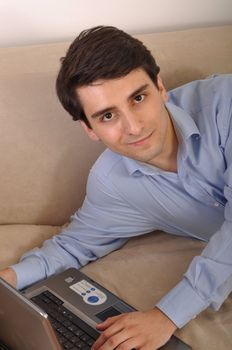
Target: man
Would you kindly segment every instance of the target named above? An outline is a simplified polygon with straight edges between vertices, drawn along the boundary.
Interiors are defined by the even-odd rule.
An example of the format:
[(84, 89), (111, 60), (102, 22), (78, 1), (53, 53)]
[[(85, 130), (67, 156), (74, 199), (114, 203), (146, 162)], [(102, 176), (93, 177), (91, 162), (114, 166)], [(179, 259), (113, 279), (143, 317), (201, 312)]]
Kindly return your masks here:
[(182, 280), (152, 310), (127, 314), (110, 318), (96, 327), (103, 332), (92, 349), (139, 349), (146, 350), (157, 349), (167, 341), (177, 328), (181, 327), (209, 306), (217, 310), (232, 290), (232, 102), (232, 75), (216, 76), (200, 81), (193, 82), (167, 93), (159, 74), (159, 68), (151, 54), (140, 41), (113, 27), (96, 27), (80, 34), (70, 47), (64, 59), (57, 80), (57, 93), (64, 107), (82, 126), (91, 139), (103, 142), (108, 148), (100, 157), (90, 172), (85, 200), (82, 207), (72, 218), (70, 225), (54, 238), (45, 242), (41, 249), (36, 249), (24, 255), (19, 263), (2, 271), (1, 276), (20, 289), (38, 280), (71, 266), (80, 267), (122, 246), (129, 238), (158, 229), (178, 235), (193, 237), (209, 242), (200, 257), (195, 257)]

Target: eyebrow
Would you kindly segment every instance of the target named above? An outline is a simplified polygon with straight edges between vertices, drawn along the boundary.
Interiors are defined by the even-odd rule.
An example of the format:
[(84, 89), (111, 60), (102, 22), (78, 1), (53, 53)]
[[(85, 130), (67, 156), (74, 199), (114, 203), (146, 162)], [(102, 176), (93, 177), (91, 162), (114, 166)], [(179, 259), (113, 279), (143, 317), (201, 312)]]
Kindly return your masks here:
[[(114, 106), (110, 106), (95, 112), (89, 117), (93, 119), (94, 119), (108, 112), (116, 109), (116, 107)], [(133, 97), (144, 91), (149, 85), (150, 84), (146, 84), (148, 83), (144, 84), (138, 88), (129, 95), (127, 99), (128, 101)]]

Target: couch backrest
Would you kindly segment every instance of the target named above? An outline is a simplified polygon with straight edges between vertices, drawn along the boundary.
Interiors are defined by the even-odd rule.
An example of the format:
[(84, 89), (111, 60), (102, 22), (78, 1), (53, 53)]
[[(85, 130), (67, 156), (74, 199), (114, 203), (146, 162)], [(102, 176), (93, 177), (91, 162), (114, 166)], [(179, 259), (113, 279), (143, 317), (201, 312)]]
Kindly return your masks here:
[[(56, 97), (54, 86), (59, 63), (59, 58), (64, 55), (69, 43), (59, 43), (34, 46), (0, 49), (0, 198), (0, 224), (12, 224), (16, 223), (60, 225), (67, 221), (70, 215), (81, 205), (85, 192), (86, 179), (90, 167), (103, 148), (101, 144), (94, 143), (85, 136), (78, 122), (74, 122), (61, 107)], [(138, 35), (151, 49), (161, 67), (161, 74), (167, 87), (170, 88), (194, 79), (203, 78), (210, 74), (232, 72), (232, 26), (225, 26), (211, 28), (197, 29), (175, 32)]]

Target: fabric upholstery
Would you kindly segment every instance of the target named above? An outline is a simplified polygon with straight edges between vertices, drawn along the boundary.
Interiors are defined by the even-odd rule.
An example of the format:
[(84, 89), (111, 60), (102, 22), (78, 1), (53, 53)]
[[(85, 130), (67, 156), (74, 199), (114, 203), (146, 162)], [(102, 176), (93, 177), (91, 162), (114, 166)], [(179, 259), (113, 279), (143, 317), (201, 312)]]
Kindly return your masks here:
[[(205, 244), (197, 240), (169, 235), (162, 232), (154, 232), (141, 237), (131, 239), (122, 249), (118, 250), (99, 260), (84, 267), (82, 271), (103, 285), (128, 303), (133, 305), (136, 309), (144, 311), (152, 308), (158, 300), (176, 284), (182, 277), (188, 265), (194, 256), (200, 254)], [(228, 350), (232, 348), (232, 294), (217, 312), (209, 309), (206, 310), (180, 330), (175, 333), (181, 339), (192, 346), (193, 350)]]
[(8, 266), (14, 263), (19, 260), (23, 253), (29, 249), (41, 246), (42, 242), (52, 237), (52, 236), (60, 231), (60, 227), (53, 226), (39, 225), (0, 225), (0, 242), (1, 240), (0, 249), (0, 269)]
[[(58, 70), (60, 57), (64, 55), (70, 43), (66, 42), (23, 47), (0, 48), (0, 199), (0, 268), (15, 263), (25, 251), (41, 244), (46, 239), (57, 233), (81, 204), (84, 198), (87, 175), (92, 164), (104, 148), (101, 144), (90, 141), (83, 132), (78, 122), (73, 122), (71, 118), (61, 107), (55, 95), (55, 78)], [(171, 288), (180, 280), (193, 256), (199, 254), (204, 246), (202, 242), (169, 235), (161, 232), (156, 232), (137, 238), (132, 239), (121, 249), (83, 268), (82, 270), (139, 310), (148, 310)], [(169, 89), (192, 80), (204, 78), (213, 73), (232, 73), (232, 25), (192, 29), (182, 31), (137, 35), (151, 50), (161, 68), (161, 75), (165, 85)], [(192, 346), (193, 350), (228, 350), (232, 348), (232, 296), (230, 296), (218, 312), (205, 311), (176, 334)]]

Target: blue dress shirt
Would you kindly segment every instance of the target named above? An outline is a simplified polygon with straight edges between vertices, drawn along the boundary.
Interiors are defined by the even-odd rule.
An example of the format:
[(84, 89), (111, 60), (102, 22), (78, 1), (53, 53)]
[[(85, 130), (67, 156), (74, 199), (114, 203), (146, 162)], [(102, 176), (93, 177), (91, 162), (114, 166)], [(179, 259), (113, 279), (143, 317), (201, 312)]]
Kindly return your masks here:
[(183, 278), (157, 305), (179, 328), (209, 306), (217, 310), (232, 290), (232, 75), (219, 75), (203, 80), (195, 81), (170, 91), (166, 106), (172, 118), (179, 142), (177, 165), (177, 173), (167, 172), (150, 165), (133, 160), (107, 150), (101, 155), (91, 170), (88, 180), (86, 197), (82, 207), (73, 215), (69, 226), (53, 238), (45, 242), (41, 249), (36, 248), (24, 255), (19, 263), (13, 266), (17, 276), (19, 289), (71, 266), (78, 268), (122, 246), (130, 237), (139, 235), (156, 230), (162, 230), (173, 234), (197, 238), (209, 242), (201, 255), (194, 258)]

